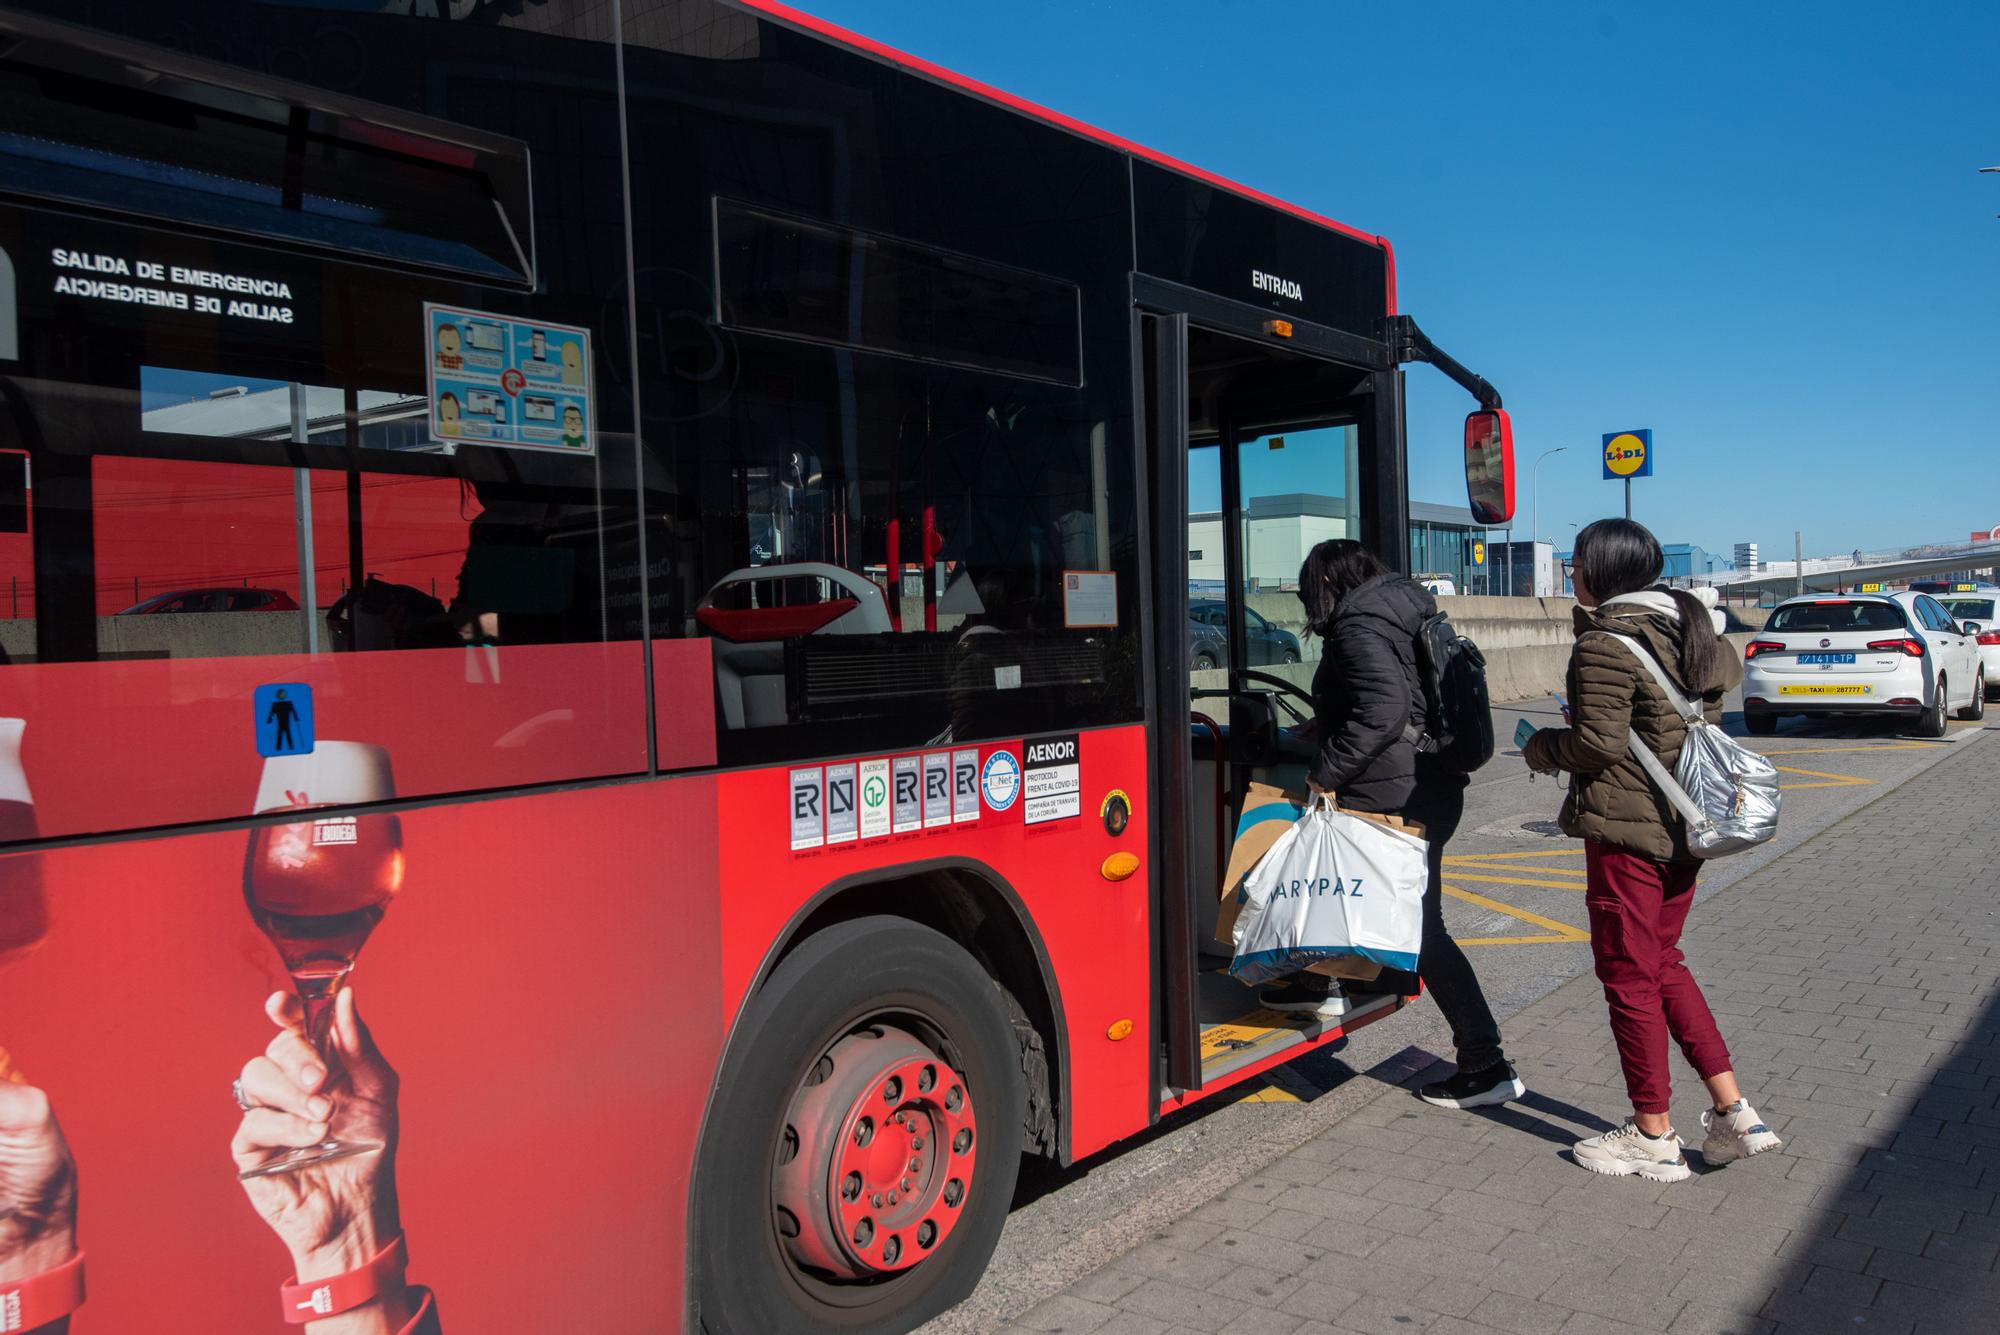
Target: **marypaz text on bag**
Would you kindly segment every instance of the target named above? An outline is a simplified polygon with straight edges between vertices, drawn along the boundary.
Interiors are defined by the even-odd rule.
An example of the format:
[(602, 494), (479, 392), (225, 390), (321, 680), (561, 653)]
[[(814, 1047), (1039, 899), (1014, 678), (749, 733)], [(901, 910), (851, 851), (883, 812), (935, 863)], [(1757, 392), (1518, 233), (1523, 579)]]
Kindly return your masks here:
[(1427, 879), (1427, 843), (1413, 834), (1337, 810), (1320, 798), (1276, 841), (1244, 879), (1233, 935), (1235, 954), (1230, 973), (1253, 984), (1307, 968), (1318, 960), (1352, 956), (1386, 967), (1415, 972), (1422, 941), (1422, 901)]

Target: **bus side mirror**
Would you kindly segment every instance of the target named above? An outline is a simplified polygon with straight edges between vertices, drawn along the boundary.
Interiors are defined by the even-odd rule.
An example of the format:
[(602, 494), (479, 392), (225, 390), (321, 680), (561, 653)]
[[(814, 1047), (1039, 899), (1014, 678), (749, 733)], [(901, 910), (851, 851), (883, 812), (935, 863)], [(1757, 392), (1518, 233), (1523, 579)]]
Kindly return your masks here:
[(1464, 429), (1466, 478), (1469, 506), (1477, 523), (1488, 526), (1502, 525), (1511, 520), (1515, 506), (1513, 470), (1513, 442), (1510, 418), (1503, 409), (1478, 410), (1466, 416)]

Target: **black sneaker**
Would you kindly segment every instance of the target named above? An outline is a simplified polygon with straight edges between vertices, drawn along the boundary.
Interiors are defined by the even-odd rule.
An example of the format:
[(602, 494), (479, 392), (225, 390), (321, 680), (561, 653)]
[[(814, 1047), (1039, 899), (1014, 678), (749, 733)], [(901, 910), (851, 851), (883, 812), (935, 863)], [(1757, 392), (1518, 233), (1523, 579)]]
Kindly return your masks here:
[(1424, 1101), (1444, 1108), (1465, 1109), (1502, 1104), (1525, 1095), (1527, 1088), (1510, 1064), (1503, 1061), (1483, 1070), (1475, 1072), (1458, 1071), (1448, 1079), (1425, 1086), (1418, 1094)]
[(1269, 1009), (1290, 1013), (1313, 1014), (1323, 1019), (1339, 1018), (1351, 1008), (1338, 983), (1326, 979), (1326, 985), (1289, 983), (1263, 991), (1260, 995), (1260, 1003)]

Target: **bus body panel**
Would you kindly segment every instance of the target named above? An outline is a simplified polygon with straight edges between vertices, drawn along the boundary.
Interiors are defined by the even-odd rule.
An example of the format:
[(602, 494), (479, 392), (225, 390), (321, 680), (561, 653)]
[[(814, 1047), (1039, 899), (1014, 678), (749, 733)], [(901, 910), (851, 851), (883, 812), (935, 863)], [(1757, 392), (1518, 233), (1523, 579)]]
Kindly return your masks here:
[[(728, 772), (719, 781), (724, 1023), (732, 1020), (798, 911), (830, 884), (893, 876), (910, 864), (958, 860), (992, 872), (1024, 906), (1059, 990), (1053, 1009), (1064, 1024), (1066, 1113), (1070, 1154), (1079, 1158), (1147, 1125), (1151, 1055), (1148, 839), (1143, 726), (1068, 733), (1081, 752), (1072, 806), (1050, 800), (1049, 809), (1075, 812), (1028, 823), (1032, 777), (1061, 767), (1022, 766), (1024, 742), (985, 743), (858, 757), (816, 765)], [(981, 776), (977, 816), (900, 831), (869, 837), (837, 838), (792, 849), (794, 800), (816, 784), (825, 803), (829, 777), (864, 784), (865, 762), (885, 759), (893, 786), (897, 759), (949, 758), (975, 752)], [(1138, 857), (1137, 871), (1116, 882), (1103, 875), (1106, 860), (1121, 852)], [(1124, 801), (1130, 818), (1120, 834), (1110, 834), (1105, 817), (1114, 794)], [(856, 961), (856, 968), (876, 967), (889, 961)]]
[[(401, 1078), (397, 1169), (413, 1279), (436, 1290), (448, 1329), (637, 1331), (679, 1328), (684, 1203), (699, 1121), (721, 1043), (720, 901), (698, 890), (717, 884), (715, 779), (691, 778), (434, 806), (400, 813), (407, 879), (359, 958), (352, 986), (377, 1045)], [(35, 859), (49, 905), (47, 938), (0, 973), (0, 1036), (18, 1074), (47, 1089), (80, 1168), (79, 1237), (90, 1258), (90, 1294), (78, 1331), (255, 1330), (274, 1325), (288, 1254), (243, 1197), (228, 1154), (238, 1117), (229, 1084), (275, 1034), (261, 1003), (288, 982), (272, 948), (253, 924), (242, 893), (248, 831), (236, 829), (4, 855), (0, 877)]]

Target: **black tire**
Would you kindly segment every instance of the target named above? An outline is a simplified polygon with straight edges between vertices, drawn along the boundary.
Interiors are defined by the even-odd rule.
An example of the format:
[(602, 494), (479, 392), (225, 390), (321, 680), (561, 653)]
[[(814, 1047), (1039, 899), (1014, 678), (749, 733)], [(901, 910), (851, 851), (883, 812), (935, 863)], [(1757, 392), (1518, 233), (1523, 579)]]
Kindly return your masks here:
[(1768, 736), (1775, 733), (1779, 716), (1770, 713), (1745, 711), (1744, 724), (1747, 733), (1758, 736)]
[(1933, 703), (1920, 718), (1914, 731), (1921, 737), (1938, 738), (1946, 734), (1948, 727), (1947, 718), (1948, 679), (1940, 675), (1936, 683)]
[(1985, 713), (1986, 695), (1986, 687), (1982, 666), (1978, 671), (1969, 704), (1958, 711), (1958, 718), (1967, 721), (1978, 721), (1983, 719)]
[[(1021, 1154), (1024, 1083), (1005, 998), (978, 962), (952, 939), (903, 919), (877, 916), (834, 925), (808, 939), (786, 958), (747, 1003), (707, 1121), (697, 1167), (693, 1272), (701, 1329), (709, 1335), (809, 1335), (901, 1335), (966, 1297), (984, 1270), (1009, 1212)], [(908, 1270), (864, 1281), (834, 1282), (806, 1271), (788, 1254), (777, 1233), (771, 1178), (794, 1096), (831, 1046), (872, 1019), (917, 1030), (960, 1072), (978, 1118), (978, 1158), (955, 1225), (932, 1254)]]
[(1299, 662), (1300, 658), (1299, 654), (1290, 650), (1283, 651), (1282, 660), (1283, 664), (1295, 664)]
[(1213, 657), (1204, 652), (1195, 655), (1191, 664), (1191, 671), (1205, 671), (1214, 670), (1217, 665)]

